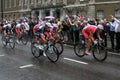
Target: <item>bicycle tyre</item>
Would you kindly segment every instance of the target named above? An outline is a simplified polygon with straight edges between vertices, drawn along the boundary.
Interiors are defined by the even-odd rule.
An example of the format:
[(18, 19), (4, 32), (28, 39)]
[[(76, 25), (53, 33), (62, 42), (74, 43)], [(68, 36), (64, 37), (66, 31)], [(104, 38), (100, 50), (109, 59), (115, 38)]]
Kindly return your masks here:
[(2, 37), (2, 43), (5, 48), (7, 45), (6, 37), (4, 37), (6, 38)]
[(15, 41), (14, 37), (10, 37), (9, 40), (9, 46), (12, 48), (10, 49), (14, 49), (15, 45)]
[(64, 48), (63, 43), (59, 41), (60, 42), (56, 42), (55, 44), (55, 48), (56, 47), (59, 53), (60, 56), (63, 52), (64, 50)]
[(85, 47), (81, 44), (82, 45), (78, 44), (75, 44), (74, 47), (74, 53), (79, 57), (83, 57), (85, 54)]
[(41, 56), (40, 51), (35, 45), (35, 43), (31, 43), (31, 50), (32, 54), (35, 58), (39, 58)]
[(28, 41), (28, 36), (25, 32), (24, 34), (23, 32), (21, 41), (23, 45), (27, 45)]
[[(92, 52), (93, 52), (93, 56), (95, 60), (96, 58), (96, 60), (101, 62), (106, 60), (108, 55), (107, 49), (104, 47), (99, 46), (95, 46)], [(97, 51), (96, 52), (96, 50), (97, 50)], [(101, 58), (101, 56), (102, 56), (102, 57)]]
[[(52, 45), (50, 45), (50, 48), (54, 49), (52, 50), (54, 51), (50, 52), (49, 47), (47, 48), (45, 52), (46, 52), (46, 55), (49, 60), (54, 63), (58, 61), (59, 57), (59, 53), (56, 47)], [(55, 58), (53, 60), (53, 56), (55, 53)]]

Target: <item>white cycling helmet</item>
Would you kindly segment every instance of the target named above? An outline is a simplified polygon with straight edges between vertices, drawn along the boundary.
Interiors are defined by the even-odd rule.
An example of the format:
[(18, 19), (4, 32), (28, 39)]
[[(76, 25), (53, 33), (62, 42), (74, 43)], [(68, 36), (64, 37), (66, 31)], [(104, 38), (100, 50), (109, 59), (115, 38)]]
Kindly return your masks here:
[(103, 27), (100, 23), (97, 27), (98, 29), (103, 30)]
[(11, 28), (11, 24), (7, 24), (8, 27)]
[(51, 24), (50, 23), (46, 23), (45, 26), (46, 27), (51, 27)]

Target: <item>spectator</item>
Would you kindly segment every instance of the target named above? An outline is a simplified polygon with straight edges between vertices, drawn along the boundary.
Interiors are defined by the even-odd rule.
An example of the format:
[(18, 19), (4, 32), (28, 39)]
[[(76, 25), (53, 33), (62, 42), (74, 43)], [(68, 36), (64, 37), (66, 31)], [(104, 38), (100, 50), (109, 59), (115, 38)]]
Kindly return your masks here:
[(114, 18), (114, 20), (119, 24), (115, 27), (116, 39), (116, 48), (115, 48), (117, 53), (118, 51), (119, 53), (120, 47), (120, 21), (118, 19)]
[(104, 25), (103, 23), (104, 29), (104, 35), (105, 47), (107, 47), (107, 36), (110, 26), (109, 21), (108, 23), (106, 19), (104, 19)]
[(37, 23), (32, 19), (30, 19), (29, 23), (28, 23), (30, 27), (29, 34), (30, 34), (30, 38), (34, 37), (33, 36), (33, 28)]
[(72, 34), (71, 38), (73, 42), (74, 40), (74, 44), (76, 40), (77, 42), (79, 40), (78, 33), (79, 35), (78, 26), (78, 21), (77, 17), (74, 17), (72, 22), (70, 22), (71, 27), (72, 25), (71, 32), (71, 36)]
[(62, 29), (64, 37), (64, 41), (68, 41), (69, 28), (69, 27), (65, 21), (62, 21), (62, 24), (63, 28)]
[(118, 25), (118, 24), (115, 20), (113, 16), (111, 16), (110, 29), (110, 35), (111, 43), (111, 47), (114, 51), (115, 47), (115, 43), (114, 45), (115, 37), (114, 39), (115, 35), (115, 27), (119, 26)]

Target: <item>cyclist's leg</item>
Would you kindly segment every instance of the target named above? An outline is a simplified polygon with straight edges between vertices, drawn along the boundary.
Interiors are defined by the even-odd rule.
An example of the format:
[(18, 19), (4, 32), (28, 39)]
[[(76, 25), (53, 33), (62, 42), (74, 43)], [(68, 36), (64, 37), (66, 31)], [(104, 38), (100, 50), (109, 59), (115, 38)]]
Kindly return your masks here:
[(18, 39), (20, 35), (19, 31), (20, 32), (19, 28), (14, 29), (16, 30), (16, 35), (17, 39)]
[(46, 40), (44, 34), (41, 33), (40, 36), (40, 40), (41, 44), (45, 44), (46, 42)]
[(90, 50), (89, 52), (91, 42), (92, 42), (90, 38), (90, 34), (87, 32), (83, 30), (82, 33), (85, 38), (86, 42), (85, 48), (86, 47), (85, 53), (88, 54), (90, 54)]
[(7, 35), (7, 33), (5, 29), (3, 32), (3, 37), (6, 37)]

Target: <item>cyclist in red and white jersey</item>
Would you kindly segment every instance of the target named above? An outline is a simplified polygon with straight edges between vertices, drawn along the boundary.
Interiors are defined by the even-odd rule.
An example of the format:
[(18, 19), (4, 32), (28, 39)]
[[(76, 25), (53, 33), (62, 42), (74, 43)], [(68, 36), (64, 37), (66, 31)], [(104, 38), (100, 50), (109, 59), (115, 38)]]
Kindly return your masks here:
[(102, 40), (100, 36), (100, 33), (102, 29), (103, 31), (103, 27), (99, 26), (91, 25), (87, 25), (89, 26), (84, 27), (82, 31), (82, 33), (84, 37), (87, 41), (86, 45), (86, 49), (85, 53), (89, 55), (90, 53), (89, 49), (92, 42), (96, 43), (95, 39), (96, 37), (100, 40)]

